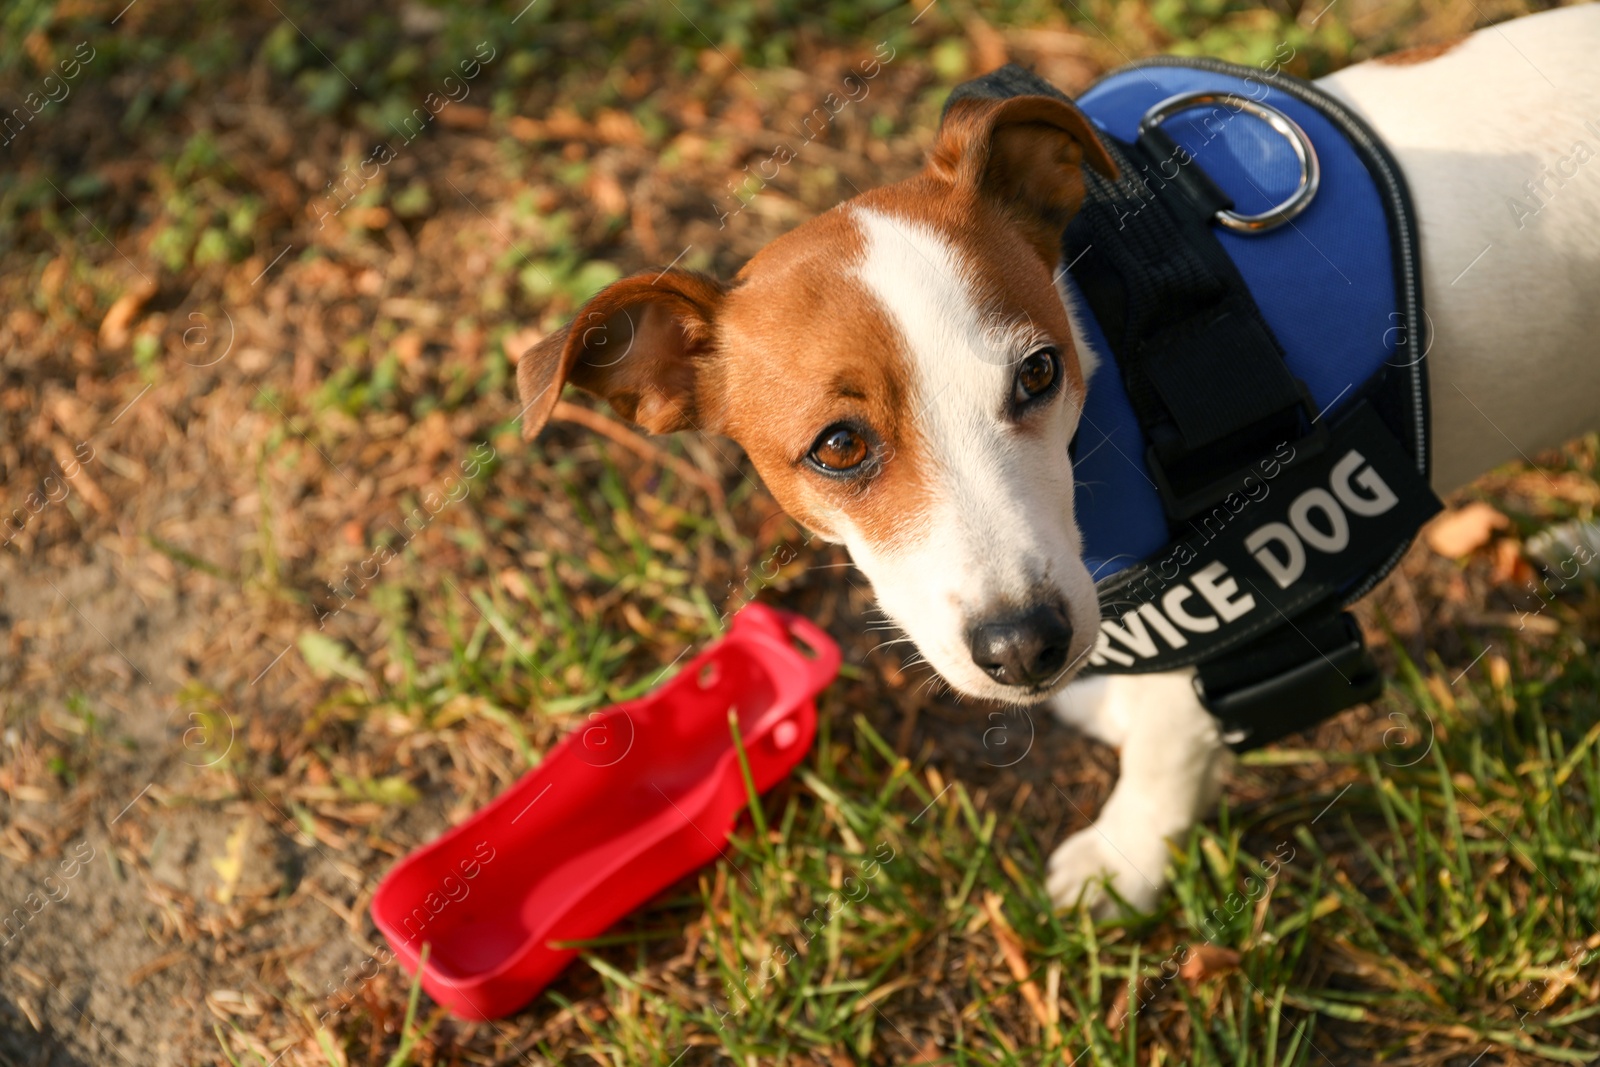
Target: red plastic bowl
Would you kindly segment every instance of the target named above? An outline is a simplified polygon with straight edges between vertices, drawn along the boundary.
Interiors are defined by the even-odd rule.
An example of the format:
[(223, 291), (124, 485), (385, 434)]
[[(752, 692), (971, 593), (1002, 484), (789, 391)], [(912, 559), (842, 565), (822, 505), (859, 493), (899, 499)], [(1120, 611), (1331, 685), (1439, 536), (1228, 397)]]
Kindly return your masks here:
[(808, 750), (815, 733), (815, 697), (836, 675), (841, 657), (836, 645), (820, 629), (801, 617), (753, 603), (736, 614), (729, 631), (656, 692), (593, 714), (588, 724), (562, 740), (539, 765), (475, 815), (400, 861), (378, 887), (371, 906), (372, 917), (409, 973), (416, 973), (424, 942), (430, 946), (421, 985), (436, 1001), (464, 1019), (504, 1016), (529, 1002), (578, 952), (551, 944), (591, 939), (672, 883), (720, 855), (748, 798), (727, 716), (734, 709), (756, 789), (764, 792), (788, 774)]

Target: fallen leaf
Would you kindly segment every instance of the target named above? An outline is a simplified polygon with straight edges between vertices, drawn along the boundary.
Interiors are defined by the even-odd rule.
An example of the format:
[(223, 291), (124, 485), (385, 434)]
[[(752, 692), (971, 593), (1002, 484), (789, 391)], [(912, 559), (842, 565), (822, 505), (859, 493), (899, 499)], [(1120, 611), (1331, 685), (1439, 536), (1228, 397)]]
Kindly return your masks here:
[[(371, 779), (344, 778), (340, 783), (347, 796), (365, 799), (385, 806), (402, 806), (414, 803), (421, 798), (415, 788), (402, 776), (394, 775)], [(358, 817), (348, 818), (343, 821), (360, 823)]]
[(461, 104), (455, 104), (441, 111), (438, 115), (440, 125), (452, 128), (481, 130), (487, 126), (490, 118), (490, 113), (486, 108)]
[(1424, 528), (1423, 537), (1430, 549), (1440, 556), (1453, 559), (1459, 559), (1488, 543), (1494, 532), (1510, 526), (1510, 519), (1488, 504), (1476, 501), (1435, 518)]
[(127, 343), (130, 326), (144, 305), (157, 292), (157, 286), (148, 282), (140, 282), (119, 296), (108, 311), (100, 326), (99, 339), (103, 347), (117, 350)]
[(545, 140), (590, 142), (599, 139), (597, 132), (593, 126), (570, 109), (556, 108), (549, 112), (544, 120), (536, 120), (521, 116), (512, 116), (507, 123), (508, 133), (521, 140)]
[(903, 687), (906, 681), (904, 673), (900, 665), (886, 658), (880, 658), (880, 674), (887, 685), (892, 689), (898, 689)]
[(636, 119), (629, 113), (614, 109), (602, 109), (596, 115), (595, 130), (601, 140), (607, 143), (631, 146), (641, 145), (644, 140), (643, 130)]
[(158, 957), (132, 971), (125, 982), (129, 989), (136, 988), (151, 976), (192, 958), (187, 950), (174, 950)]
[(383, 229), (388, 225), (392, 218), (390, 210), (382, 206), (366, 206), (351, 208), (347, 216), (351, 225), (367, 229)]
[(1125, 984), (1119, 984), (1112, 1003), (1106, 1012), (1105, 1025), (1109, 1030), (1116, 1032), (1120, 1031), (1126, 1023), (1129, 1015), (1129, 1006), (1130, 1002), (1129, 987)]
[(506, 568), (501, 570), (499, 576), (502, 586), (513, 596), (522, 601), (532, 603), (532, 598), (525, 578), (521, 571), (514, 568)]
[(1517, 539), (1507, 538), (1501, 540), (1495, 547), (1492, 580), (1497, 584), (1511, 584), (1522, 585), (1533, 577), (1532, 568), (1523, 557), (1523, 546)]
[(629, 205), (628, 197), (615, 176), (603, 170), (597, 170), (592, 173), (588, 186), (589, 195), (602, 212), (612, 216), (620, 216), (627, 212)]
[(625, 599), (621, 604), (621, 610), (625, 620), (633, 630), (648, 640), (655, 640), (656, 632), (634, 602)]
[(247, 993), (233, 990), (219, 989), (208, 992), (205, 997), (207, 1005), (217, 1017), (227, 1022), (230, 1016), (238, 1015), (245, 1016), (260, 1016), (264, 1010), (255, 997)]
[(1004, 36), (974, 11), (965, 20), (964, 27), (973, 46), (975, 62), (974, 74), (984, 74), (1003, 66), (1009, 61), (1007, 44)]
[[(1511, 678), (1511, 668), (1508, 660), (1498, 653), (1491, 653), (1485, 658), (1491, 683), (1497, 693), (1500, 706), (1505, 713), (1510, 714), (1516, 712), (1516, 699), (1510, 688)], [(1555, 626), (1552, 620), (1539, 619), (1538, 621), (1551, 624), (1553, 630)], [(1533, 621), (1537, 616), (1529, 616), (1527, 621)]]
[(1018, 983), (1024, 998), (1040, 1025), (1049, 1028), (1048, 1012), (1036, 984), (1030, 976), (1032, 969), (1027, 959), (1024, 947), (1004, 914), (1000, 895), (991, 891), (985, 891), (983, 907), (989, 918), (991, 929), (1014, 980)]
[(302, 633), (297, 643), (306, 664), (317, 678), (325, 681), (337, 675), (358, 684), (368, 681), (368, 674), (342, 644), (317, 632), (308, 631)]
[(251, 825), (250, 820), (241, 820), (226, 841), (223, 854), (210, 860), (211, 865), (218, 875), (221, 883), (215, 896), (220, 904), (226, 905), (231, 902), (235, 888), (242, 873), (244, 849)]
[(1206, 944), (1194, 948), (1180, 967), (1179, 975), (1191, 985), (1230, 973), (1238, 969), (1241, 957), (1239, 953), (1232, 949)]
[(508, 359), (513, 363), (519, 362), (522, 356), (529, 351), (546, 336), (545, 332), (536, 328), (530, 327), (506, 335), (502, 342), (504, 351)]

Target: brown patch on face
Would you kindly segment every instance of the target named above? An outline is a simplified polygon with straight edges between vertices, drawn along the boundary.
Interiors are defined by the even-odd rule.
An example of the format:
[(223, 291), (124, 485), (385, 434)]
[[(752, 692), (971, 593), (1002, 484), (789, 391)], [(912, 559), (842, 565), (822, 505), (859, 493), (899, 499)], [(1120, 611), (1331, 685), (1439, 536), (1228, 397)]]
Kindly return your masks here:
[[(923, 225), (948, 238), (966, 263), (965, 277), (975, 285), (972, 301), (999, 325), (1026, 324), (1050, 339), (1061, 353), (1065, 387), (1080, 404), (1086, 386), (1067, 317), (1052, 277), (1057, 243), (1039, 240), (1038, 214), (1014, 196), (997, 194), (984, 166), (965, 181), (959, 156), (940, 162), (936, 156), (922, 175), (867, 193), (772, 242), (743, 269), (723, 308), (715, 375), (705, 392), (719, 400), (712, 419), (745, 448), (775, 496), (792, 515), (828, 536), (839, 536), (841, 515), (872, 545), (891, 543), (925, 512), (930, 503), (929, 450), (918, 426), (905, 343), (886, 311), (854, 276), (852, 268), (863, 253), (862, 234), (848, 212), (857, 205)], [(877, 473), (855, 480), (828, 477), (803, 461), (816, 436), (837, 422), (870, 432)], [(1075, 144), (1063, 149), (1058, 136), (1037, 153), (1020, 138), (987, 158), (1058, 171), (1067, 165), (1060, 153), (1082, 158)], [(1068, 174), (1064, 197), (1081, 197), (1081, 177)], [(970, 140), (971, 130), (944, 145)]]
[(1397, 51), (1377, 58), (1375, 62), (1385, 65), (1402, 66), (1416, 65), (1439, 57), (1453, 50), (1466, 40), (1469, 35), (1464, 34), (1438, 42)]
[[(828, 537), (843, 534), (842, 517), (872, 543), (882, 543), (916, 520), (927, 506), (926, 447), (914, 422), (910, 373), (900, 339), (884, 311), (851, 273), (863, 250), (861, 233), (843, 206), (818, 217), (766, 246), (742, 271), (724, 306), (718, 342), (722, 354), (704, 393), (717, 399), (714, 420), (745, 449), (780, 504), (793, 516)], [(821, 474), (805, 459), (819, 433), (840, 422), (861, 431), (873, 449), (860, 477)]]

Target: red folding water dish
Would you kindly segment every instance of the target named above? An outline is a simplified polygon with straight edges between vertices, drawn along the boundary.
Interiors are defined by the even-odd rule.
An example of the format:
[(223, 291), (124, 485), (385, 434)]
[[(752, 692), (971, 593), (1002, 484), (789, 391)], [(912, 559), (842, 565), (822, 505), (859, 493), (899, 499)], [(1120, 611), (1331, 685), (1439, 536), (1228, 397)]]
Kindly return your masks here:
[(786, 776), (807, 752), (815, 734), (815, 697), (836, 675), (841, 658), (836, 645), (819, 628), (799, 616), (752, 603), (737, 614), (729, 630), (658, 691), (592, 714), (588, 723), (559, 742), (539, 765), (471, 818), (401, 860), (379, 885), (370, 908), (373, 918), (408, 972), (416, 973), (424, 942), (430, 946), (421, 985), (436, 1001), (464, 1019), (504, 1016), (529, 1002), (578, 952), (551, 944), (592, 939), (665, 887), (720, 855), (748, 798), (728, 717), (734, 710), (755, 788), (764, 792)]

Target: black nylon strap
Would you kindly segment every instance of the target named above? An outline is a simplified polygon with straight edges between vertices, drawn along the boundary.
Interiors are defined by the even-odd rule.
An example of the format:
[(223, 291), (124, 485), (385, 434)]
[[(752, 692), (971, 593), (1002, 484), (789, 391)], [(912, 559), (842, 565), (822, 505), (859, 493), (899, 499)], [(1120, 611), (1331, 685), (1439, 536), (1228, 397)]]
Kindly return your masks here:
[[(1242, 277), (1211, 229), (1211, 214), (1220, 195), (1193, 163), (1180, 167), (1173, 158), (1151, 160), (1145, 146), (1106, 139), (1124, 172), (1114, 183), (1087, 172), (1085, 204), (1063, 235), (1063, 256), (1115, 353), (1135, 414), (1176, 498), (1190, 496), (1309, 429), (1309, 415), (1303, 411), (1304, 390), (1289, 371), (1282, 350), (1256, 306)], [(1191, 180), (1162, 180), (1169, 173)]]
[(1280, 628), (1226, 657), (1200, 664), (1196, 682), (1203, 702), (1220, 721), (1224, 741), (1237, 752), (1248, 751), (1312, 726), (1345, 708), (1375, 699), (1382, 690), (1382, 674), (1364, 643), (1354, 618), (1331, 602), (1307, 613), (1291, 628)]

